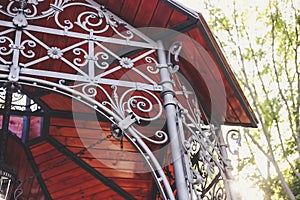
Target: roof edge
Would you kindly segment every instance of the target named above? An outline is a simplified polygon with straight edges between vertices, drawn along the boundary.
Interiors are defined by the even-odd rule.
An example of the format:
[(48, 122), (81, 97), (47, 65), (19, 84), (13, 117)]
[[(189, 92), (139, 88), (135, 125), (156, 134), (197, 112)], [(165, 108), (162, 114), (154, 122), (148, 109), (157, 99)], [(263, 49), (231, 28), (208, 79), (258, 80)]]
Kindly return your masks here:
[(179, 2), (176, 0), (163, 0), (161, 1), (166, 2), (170, 4), (176, 8), (181, 11), (183, 11), (184, 14), (188, 14), (191, 18), (192, 17), (196, 19), (199, 19), (199, 14), (195, 11), (189, 8), (180, 2)]
[[(220, 67), (233, 89), (236, 94), (237, 97), (245, 111), (248, 117), (251, 122), (247, 127), (250, 127), (257, 128), (258, 121), (250, 105), (241, 88), (230, 67), (224, 55), (210, 29), (203, 16), (199, 13), (198, 27), (199, 27), (203, 35), (205, 36), (212, 47), (211, 49)], [(245, 126), (245, 123), (240, 125)]]

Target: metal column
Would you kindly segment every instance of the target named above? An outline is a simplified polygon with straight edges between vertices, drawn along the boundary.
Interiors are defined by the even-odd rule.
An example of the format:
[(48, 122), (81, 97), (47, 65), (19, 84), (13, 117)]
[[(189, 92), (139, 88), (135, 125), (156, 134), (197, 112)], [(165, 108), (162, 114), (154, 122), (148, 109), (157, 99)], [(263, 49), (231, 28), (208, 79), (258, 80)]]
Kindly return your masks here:
[(164, 50), (162, 42), (158, 40), (158, 51), (157, 49), (158, 56), (160, 75), (161, 81), (161, 85), (163, 89), (161, 96), (164, 102), (164, 107), (166, 114), (167, 125), (172, 155), (172, 160), (174, 168), (176, 186), (177, 194), (177, 198), (180, 200), (189, 200), (189, 195), (186, 181), (185, 170), (183, 164), (182, 153), (182, 149), (179, 135), (176, 122), (176, 102), (174, 98), (173, 84), (170, 75), (167, 62), (166, 54)]

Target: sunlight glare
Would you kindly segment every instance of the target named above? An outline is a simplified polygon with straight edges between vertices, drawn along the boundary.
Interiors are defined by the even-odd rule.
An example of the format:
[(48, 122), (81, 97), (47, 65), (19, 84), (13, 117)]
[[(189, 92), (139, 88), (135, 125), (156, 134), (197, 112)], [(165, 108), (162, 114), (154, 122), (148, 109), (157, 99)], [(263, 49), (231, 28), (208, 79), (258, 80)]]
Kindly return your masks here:
[(250, 183), (246, 180), (239, 180), (241, 181), (234, 182), (232, 186), (233, 186), (232, 188), (239, 198), (237, 199), (242, 200), (254, 200), (263, 199), (263, 193), (256, 188), (255, 187), (255, 186)]

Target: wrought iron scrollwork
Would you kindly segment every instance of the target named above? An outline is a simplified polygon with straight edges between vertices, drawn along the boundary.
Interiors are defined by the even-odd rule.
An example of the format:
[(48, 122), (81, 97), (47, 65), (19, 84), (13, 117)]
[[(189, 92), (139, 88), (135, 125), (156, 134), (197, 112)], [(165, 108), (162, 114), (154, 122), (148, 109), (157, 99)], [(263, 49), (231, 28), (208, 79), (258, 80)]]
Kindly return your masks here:
[[(222, 169), (218, 163), (217, 165), (218, 160), (213, 157), (216, 155), (213, 155), (203, 148), (205, 145), (196, 138), (192, 136), (186, 144), (187, 148), (187, 155), (189, 155), (189, 159), (186, 159), (189, 167), (188, 173), (189, 172), (188, 178), (189, 184), (189, 189), (191, 190), (191, 194), (196, 196), (198, 200), (199, 199), (205, 199), (209, 200), (214, 199), (219, 199), (221, 200), (226, 199), (224, 183), (223, 182), (221, 174), (222, 174)], [(212, 150), (213, 153), (216, 150)]]
[[(8, 37), (4, 36), (1, 36), (0, 39), (0, 44), (3, 44), (8, 43), (7, 47), (3, 46), (0, 47), (0, 55), (8, 55), (12, 53), (13, 49), (13, 47), (12, 49), (14, 43), (12, 39)], [(8, 47), (10, 48), (7, 48)]]
[(13, 198), (14, 200), (18, 200), (20, 198), (21, 200), (22, 196), (22, 195), (24, 192), (22, 187), (24, 183), (25, 184), (28, 180), (29, 181), (35, 177), (31, 176), (29, 177), (27, 177), (23, 180), (18, 180), (17, 183), (18, 185), (14, 191), (13, 196)]
[(226, 134), (226, 143), (228, 147), (229, 152), (234, 155), (238, 155), (238, 151), (237, 147), (233, 151), (233, 149), (232, 145), (233, 146), (232, 142), (236, 144), (234, 145), (241, 146), (241, 138), (242, 138), (241, 134), (238, 130), (232, 129), (233, 130), (229, 130)]
[(227, 160), (221, 153), (219, 141), (217, 137), (216, 130), (219, 129), (212, 124), (210, 124), (207, 118), (201, 114), (198, 102), (194, 94), (191, 90), (191, 87), (184, 84), (180, 77), (176, 73), (175, 78), (175, 83), (178, 90), (177, 96), (183, 96), (184, 101), (178, 102), (178, 122), (181, 135), (183, 141), (182, 145), (184, 150), (184, 158), (187, 174), (188, 187), (190, 191), (191, 199), (208, 199), (206, 200), (214, 199), (223, 200), (227, 199), (224, 180), (225, 176), (225, 168)]
[(23, 56), (27, 58), (33, 58), (35, 56), (35, 52), (31, 49), (27, 49), (29, 50), (25, 51), (26, 50), (26, 46), (28, 46), (28, 48), (32, 48), (36, 47), (36, 42), (32, 40), (24, 40), (21, 44), (21, 48), (20, 50), (22, 51), (20, 51)]
[(58, 0), (53, 3), (54, 4), (48, 4), (50, 5), (47, 9), (42, 11), (38, 8), (39, 4), (44, 2), (44, 0), (12, 0), (6, 7), (5, 9), (3, 5), (0, 5), (0, 13), (1, 13), (10, 17), (14, 17), (16, 25), (22, 27), (22, 26), (26, 26), (27, 20), (30, 20), (43, 18), (48, 17), (52, 15), (56, 12), (59, 12), (63, 10), (63, 5), (70, 1), (68, 0)]
[(77, 21), (73, 22), (68, 19), (61, 21), (60, 16), (59, 18), (61, 12), (55, 12), (54, 15), (56, 24), (62, 29), (66, 32), (71, 30), (77, 25), (84, 31), (88, 32), (92, 34), (100, 34), (105, 32), (110, 29), (117, 35), (123, 39), (129, 40), (133, 38), (134, 36), (133, 32), (128, 29), (124, 32), (118, 29), (127, 25), (125, 22), (113, 15), (102, 6), (96, 8), (92, 4), (78, 3), (67, 3), (67, 0), (64, 4), (60, 4), (60, 9), (63, 10), (67, 9), (73, 6), (84, 6), (89, 8), (92, 10), (81, 12), (77, 17)]
[[(25, 111), (29, 110), (32, 112), (40, 111), (41, 109), (41, 107), (32, 100), (29, 99), (25, 94), (20, 91), (20, 88), (15, 88), (12, 94), (11, 110), (18, 111)], [(0, 109), (4, 109), (4, 103), (5, 99), (6, 89), (5, 87), (0, 87)]]
[[(168, 183), (156, 158), (151, 151), (148, 144), (165, 144), (168, 140), (167, 134), (161, 130), (154, 130), (151, 136), (145, 134), (137, 128), (143, 122), (151, 122), (162, 117), (163, 105), (157, 94), (163, 89), (154, 78), (147, 74), (148, 70), (140, 70), (135, 66), (136, 62), (142, 60), (155, 52), (156, 43), (137, 30), (132, 30), (133, 28), (108, 10), (92, 1), (79, 2), (66, 0), (56, 0), (51, 3), (41, 0), (12, 0), (6, 5), (0, 4), (0, 13), (10, 17), (13, 23), (2, 20), (7, 31), (0, 32), (0, 41), (1, 45), (0, 54), (0, 59), (2, 70), (11, 72), (12, 68), (8, 60), (13, 60), (13, 66), (19, 69), (16, 73), (19, 77), (12, 80), (26, 86), (31, 86), (56, 92), (75, 99), (94, 109), (97, 113), (105, 118), (112, 124), (111, 128), (112, 134), (120, 142), (124, 137), (132, 143), (145, 160), (164, 198), (174, 199), (168, 188)], [(143, 53), (135, 57), (121, 57), (101, 43), (108, 42), (114, 45), (124, 45), (136, 48), (143, 48)], [(113, 80), (106, 77), (119, 70), (129, 71), (129, 69), (143, 79), (142, 84), (131, 81)], [(54, 44), (49, 41), (43, 40), (37, 35), (41, 33), (64, 39), (68, 37), (75, 38), (76, 43), (66, 46), (62, 44)], [(43, 62), (60, 62), (64, 64), (64, 69), (56, 71), (37, 67)], [(28, 26), (26, 24), (38, 19), (45, 19), (54, 23), (52, 27), (35, 26)], [(74, 14), (75, 20), (68, 19), (64, 13), (75, 6), (80, 11)], [(116, 66), (111, 66), (110, 60), (116, 60)], [(11, 35), (15, 36), (14, 40), (10, 39)], [(157, 62), (153, 57), (152, 64)], [(79, 9), (84, 6), (84, 11)], [(97, 98), (103, 98), (99, 102)]]
[[(154, 176), (163, 198), (167, 199), (163, 189), (167, 188), (168, 184), (158, 162), (145, 141), (154, 144), (166, 144), (169, 139), (167, 133), (162, 130), (155, 131), (151, 137), (141, 131), (136, 127), (144, 122), (148, 123), (162, 118), (163, 105), (157, 93), (162, 92), (163, 88), (152, 76), (159, 73), (162, 68), (171, 74), (172, 80), (165, 81), (177, 87), (177, 91), (167, 91), (182, 96), (186, 103), (176, 102), (171, 103), (177, 107), (177, 123), (184, 151), (184, 160), (188, 184), (191, 196), (201, 199), (226, 199), (224, 188), (224, 175), (226, 160), (221, 153), (216, 135), (216, 128), (203, 118), (197, 100), (190, 88), (183, 84), (178, 77), (179, 65), (173, 65), (172, 61), (178, 61), (182, 46), (181, 42), (175, 42), (170, 46), (166, 63), (160, 64), (153, 55), (157, 47), (156, 43), (127, 24), (102, 6), (93, 4), (89, 0), (85, 3), (67, 0), (56, 0), (44, 10), (37, 9), (45, 0), (11, 0), (5, 8), (0, 2), (0, 13), (12, 18), (13, 23), (6, 23), (7, 31), (2, 31), (0, 37), (0, 62), (5, 65), (3, 71), (9, 69), (11, 62), (2, 57), (12, 55), (14, 51), (27, 59), (28, 63), (19, 63), (19, 56), (14, 66), (20, 66), (23, 70), (20, 79), (13, 79), (25, 85), (38, 87), (60, 93), (75, 99), (93, 108), (111, 123), (111, 133), (119, 142), (125, 138), (130, 141), (144, 158)], [(100, 43), (108, 41), (112, 44), (125, 45), (146, 49), (143, 53), (135, 57), (121, 57)], [(64, 47), (54, 44), (48, 44), (37, 37), (35, 33), (47, 33), (59, 37), (72, 37), (79, 41), (72, 45)], [(62, 61), (71, 73), (65, 73), (63, 71), (53, 72), (32, 67), (49, 59)], [(128, 81), (105, 79), (108, 75), (114, 75), (118, 70), (131, 71), (143, 79), (144, 83), (137, 83), (133, 81)], [(26, 24), (30, 21), (47, 17), (52, 20), (57, 27), (53, 29), (35, 26), (36, 30)], [(78, 12), (74, 21), (64, 18), (63, 12), (73, 7), (79, 7), (84, 6), (86, 10)], [(18, 34), (19, 43), (10, 39), (9, 34), (15, 30)], [(139, 70), (136, 65), (137, 61), (146, 61), (145, 69)], [(166, 172), (174, 187), (174, 178), (171, 171), (166, 168)], [(38, 45), (45, 53), (40, 58), (38, 52), (33, 51)], [(115, 66), (111, 66), (109, 60), (116, 60)], [(168, 197), (172, 198), (173, 192), (168, 190)], [(72, 54), (72, 60), (68, 60), (68, 53)], [(57, 82), (48, 81), (48, 78), (54, 78)], [(106, 33), (115, 35), (113, 37), (106, 37)], [(238, 140), (234, 134), (231, 138)], [(101, 102), (96, 99), (101, 97)], [(132, 40), (139, 38), (136, 42)]]
[[(123, 130), (128, 128), (131, 125), (135, 123), (139, 124), (143, 122), (150, 122), (158, 119), (161, 117), (163, 108), (161, 101), (153, 92), (139, 88), (137, 91), (136, 88), (132, 88), (122, 91), (121, 96), (118, 92), (118, 87), (114, 85), (111, 86), (111, 90), (110, 93), (107, 89), (100, 85), (92, 82), (90, 83), (79, 83), (75, 85), (66, 85), (64, 80), (60, 80), (59, 84), (65, 87), (79, 91), (86, 96), (91, 98), (95, 98), (99, 92), (107, 98), (101, 102), (101, 104), (114, 112), (123, 120), (123, 124), (119, 124), (120, 131), (118, 128), (114, 127), (112, 131), (113, 135), (117, 135), (117, 139), (123, 137), (120, 135)], [(159, 130), (154, 133), (154, 139), (152, 136), (151, 138), (146, 136), (133, 126), (132, 127), (139, 136), (144, 139), (152, 143), (157, 144), (162, 144), (167, 142), (168, 138), (167, 134), (163, 131)], [(115, 131), (121, 132), (119, 134)]]
[(177, 41), (173, 43), (170, 47), (168, 53), (168, 55), (167, 60), (168, 58), (167, 64), (169, 65), (169, 69), (170, 73), (175, 73), (179, 70), (179, 66), (177, 65), (172, 64), (171, 57), (172, 54), (174, 57), (174, 59), (177, 63), (179, 60), (179, 55), (182, 48), (182, 43), (181, 41)]
[[(150, 122), (157, 119), (161, 117), (162, 113), (162, 106), (161, 102), (157, 96), (151, 92), (144, 90), (138, 90), (139, 94), (135, 94), (136, 90), (132, 89), (127, 90), (119, 97), (116, 86), (113, 86), (113, 99), (108, 97), (109, 101), (103, 101), (102, 103), (103, 105), (112, 107), (114, 111), (116, 111), (123, 119), (130, 118), (121, 125), (121, 129), (126, 128), (133, 123)], [(134, 127), (132, 127), (139, 136), (144, 139), (152, 143), (157, 144), (162, 144), (167, 142), (168, 138), (167, 134), (163, 131), (157, 131), (154, 135), (156, 139), (151, 138), (146, 136)], [(157, 107), (154, 110), (154, 104)]]
[(155, 74), (159, 73), (159, 69), (157, 68), (158, 64), (157, 60), (150, 56), (149, 56), (145, 58), (145, 61), (150, 64), (152, 64), (150, 63), (154, 64), (154, 66), (152, 65), (147, 66), (147, 71), (151, 73), (151, 74)]

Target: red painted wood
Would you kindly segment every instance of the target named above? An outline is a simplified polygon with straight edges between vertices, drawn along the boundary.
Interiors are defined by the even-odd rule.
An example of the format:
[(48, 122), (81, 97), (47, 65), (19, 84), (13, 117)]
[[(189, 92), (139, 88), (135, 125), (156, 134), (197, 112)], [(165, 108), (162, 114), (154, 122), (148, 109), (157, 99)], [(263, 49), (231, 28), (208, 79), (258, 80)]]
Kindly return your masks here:
[(54, 147), (48, 143), (46, 142), (41, 142), (37, 144), (31, 146), (30, 149), (32, 153), (35, 157), (41, 155), (46, 154), (46, 152), (48, 152), (54, 149)]
[(169, 21), (167, 25), (167, 28), (172, 28), (172, 27), (181, 23), (182, 23), (188, 19), (187, 16), (186, 16), (180, 12), (176, 10), (174, 10), (171, 17), (170, 16)]
[(168, 22), (169, 22), (170, 18), (174, 11), (174, 10), (169, 7), (169, 6), (162, 2), (158, 2), (157, 6), (153, 14), (153, 16), (150, 22), (149, 27), (166, 27)]
[(123, 16), (123, 20), (129, 22), (133, 21), (141, 3), (141, 0), (124, 0), (122, 4), (122, 9), (120, 13), (120, 16)]
[(156, 10), (156, 6), (158, 2), (157, 0), (150, 1), (146, 0), (141, 0), (142, 2), (140, 5), (139, 10), (138, 10), (134, 20), (133, 23), (134, 26), (137, 27), (147, 27), (151, 20), (153, 16), (153, 12)]
[[(49, 136), (55, 139), (97, 171), (114, 182), (137, 199), (148, 199), (152, 196), (151, 191), (155, 186), (151, 174), (146, 172), (145, 163), (131, 143), (124, 140), (122, 149), (119, 142), (112, 138), (106, 138), (110, 134), (110, 123), (97, 121), (97, 119), (72, 119), (54, 118), (50, 117)], [(197, 26), (202, 26), (215, 46), (211, 46), (204, 36), (199, 27), (194, 28), (185, 34), (199, 44), (201, 48), (197, 47), (191, 40), (184, 41), (180, 63), (181, 71), (192, 85), (196, 92), (204, 109), (210, 114), (212, 102), (216, 101), (217, 109), (222, 107), (218, 101), (221, 97), (218, 92), (215, 97), (211, 99), (206, 80), (210, 81), (211, 90), (220, 91), (220, 87), (225, 87), (226, 95), (226, 114), (219, 113), (227, 123), (244, 124), (251, 124), (246, 112), (237, 96), (239, 95), (244, 103), (249, 106), (221, 51), (218, 47), (201, 15)], [(45, 140), (29, 147), (43, 179), (53, 199), (123, 199), (100, 181), (96, 179), (79, 166), (56, 149)], [(98, 3), (106, 6), (110, 10), (135, 27), (155, 26), (165, 28), (169, 28), (186, 22), (188, 18), (185, 14), (172, 6), (167, 1), (131, 0), (97, 0)], [(34, 198), (41, 200), (45, 198), (21, 144), (10, 138), (8, 150), (8, 163), (15, 168), (20, 178), (33, 177), (24, 184), (24, 199)], [(81, 103), (53, 92), (43, 93), (37, 89), (26, 86), (22, 88), (30, 94), (41, 94), (37, 98), (47, 105), (51, 110), (70, 111), (94, 115), (94, 111)], [(40, 33), (32, 31), (33, 35), (50, 47), (57, 47), (61, 49), (81, 41), (77, 39)], [(39, 69), (76, 74), (76, 70), (72, 69), (59, 59), (49, 59), (28, 68)], [(104, 77), (110, 79), (115, 79), (145, 83), (150, 83), (133, 70), (121, 69)], [(165, 116), (149, 124), (143, 123), (139, 130), (150, 137), (158, 130), (162, 129), (165, 124)], [(158, 74), (154, 75), (148, 73), (146, 67), (150, 65), (144, 58), (134, 63), (134, 68), (148, 75), (153, 80), (159, 84), (160, 79)], [(61, 17), (75, 21), (76, 13), (90, 9), (84, 6), (76, 6), (76, 8), (67, 8)], [(52, 16), (46, 19), (29, 21), (33, 25), (45, 26), (59, 29)], [(21, 63), (26, 63), (43, 56), (47, 56), (47, 49), (38, 45), (34, 48), (37, 53), (33, 60), (28, 60), (21, 56)], [(128, 53), (117, 45), (106, 44), (107, 48), (117, 52), (122, 56), (129, 57)], [(225, 71), (220, 66), (212, 52), (213, 47), (217, 52), (224, 63)], [(75, 57), (72, 49), (63, 54), (63, 57), (72, 63)], [(99, 88), (95, 99), (102, 102), (108, 99)], [(101, 85), (112, 98), (113, 91), (110, 85)], [(119, 87), (118, 91), (119, 97), (129, 88)], [(38, 124), (33, 121), (41, 119), (37, 117), (32, 117), (31, 129)], [(119, 66), (119, 60), (114, 60), (109, 69)], [(22, 135), (20, 121), (13, 130), (19, 130), (18, 134)], [(101, 36), (112, 37), (115, 33), (111, 30)], [(129, 56), (133, 59), (145, 52), (141, 51)], [(148, 144), (152, 150), (158, 150), (161, 146)], [(85, 33), (80, 27), (76, 25), (73, 31)], [(37, 138), (37, 133), (31, 130), (30, 139)], [(49, 1), (44, 1), (39, 4), (45, 8), (49, 5)], [(145, 93), (139, 91), (132, 94), (148, 97)], [(56, 82), (59, 80), (52, 78), (42, 78), (46, 80)], [(79, 47), (87, 51), (87, 43)], [(145, 173), (137, 173), (136, 170), (145, 170)], [(13, 33), (4, 35), (13, 38)], [(97, 51), (104, 51), (99, 47), (95, 47)], [(183, 101), (184, 97), (179, 95), (178, 99)], [(24, 33), (23, 39), (30, 39)], [(164, 157), (165, 163), (170, 151)], [(133, 40), (142, 41), (137, 36)], [(84, 59), (82, 54), (76, 58)], [(4, 59), (9, 60), (9, 56), (3, 56)], [(159, 108), (155, 107), (153, 112), (157, 112)], [(86, 70), (87, 66), (83, 66), (81, 70)], [(97, 75), (104, 70), (97, 70)], [(230, 83), (230, 79), (234, 84), (235, 89)], [(2, 15), (1, 19), (9, 20)], [(227, 73), (230, 78), (226, 77), (223, 73)], [(156, 58), (156, 54), (152, 53), (152, 57)], [(155, 95), (160, 99), (158, 91)], [(6, 30), (0, 26), (0, 31)], [(178, 91), (182, 88), (174, 87)], [(101, 138), (103, 142), (96, 142)], [(193, 67), (192, 63), (196, 63)], [(220, 74), (219, 78), (216, 74)]]
[(117, 15), (119, 15), (123, 5), (123, 1), (121, 0), (108, 0), (106, 7), (106, 8), (112, 12)]
[[(24, 150), (23, 146), (19, 142), (15, 141), (18, 140), (17, 138), (9, 137), (7, 147), (7, 164), (16, 172), (16, 176), (18, 180), (24, 181), (24, 184), (22, 185), (23, 193), (23, 198), (29, 199), (37, 197), (42, 200), (44, 197), (43, 193), (36, 178), (35, 179), (35, 175), (33, 172), (31, 164), (29, 162)], [(14, 189), (15, 188), (19, 185), (14, 185)]]

